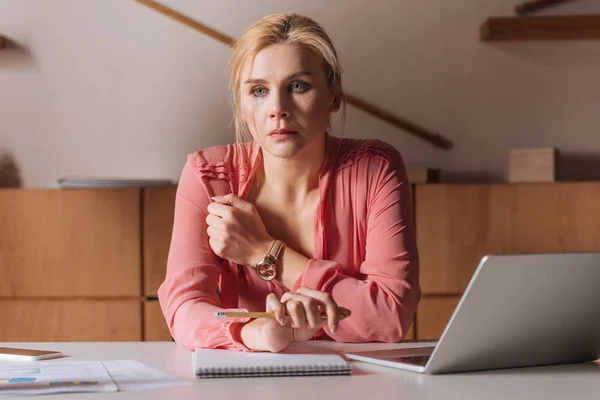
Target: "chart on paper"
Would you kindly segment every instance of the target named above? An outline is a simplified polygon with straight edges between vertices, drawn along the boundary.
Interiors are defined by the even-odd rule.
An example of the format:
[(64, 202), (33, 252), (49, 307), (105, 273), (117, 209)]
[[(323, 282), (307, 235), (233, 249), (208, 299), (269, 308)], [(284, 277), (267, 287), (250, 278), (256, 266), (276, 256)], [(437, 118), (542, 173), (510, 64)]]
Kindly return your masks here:
[[(18, 395), (31, 395), (74, 392), (117, 392), (118, 388), (101, 362), (54, 362), (42, 361), (27, 363), (0, 363), (0, 398), (11, 397)], [(89, 384), (81, 384), (86, 382)]]

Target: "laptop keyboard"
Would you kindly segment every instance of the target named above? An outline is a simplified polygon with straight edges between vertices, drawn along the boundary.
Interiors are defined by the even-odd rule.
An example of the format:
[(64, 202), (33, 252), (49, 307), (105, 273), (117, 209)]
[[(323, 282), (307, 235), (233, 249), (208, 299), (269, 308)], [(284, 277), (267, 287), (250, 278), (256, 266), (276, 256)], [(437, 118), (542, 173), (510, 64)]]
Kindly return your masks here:
[(427, 363), (430, 357), (430, 355), (426, 355), (422, 356), (414, 356), (398, 357), (398, 361), (411, 364), (422, 366), (426, 366)]

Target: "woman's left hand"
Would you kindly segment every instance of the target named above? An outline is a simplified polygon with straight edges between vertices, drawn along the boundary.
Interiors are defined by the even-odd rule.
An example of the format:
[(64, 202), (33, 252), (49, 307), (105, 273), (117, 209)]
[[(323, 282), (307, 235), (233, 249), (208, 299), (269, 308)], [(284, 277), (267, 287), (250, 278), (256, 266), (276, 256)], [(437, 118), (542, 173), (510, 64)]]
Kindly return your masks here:
[(267, 253), (274, 240), (268, 233), (264, 224), (254, 205), (233, 194), (213, 197), (214, 202), (208, 205), (209, 215), (205, 218), (208, 225), (207, 231), (210, 246), (215, 254), (236, 264), (254, 266), (260, 262)]

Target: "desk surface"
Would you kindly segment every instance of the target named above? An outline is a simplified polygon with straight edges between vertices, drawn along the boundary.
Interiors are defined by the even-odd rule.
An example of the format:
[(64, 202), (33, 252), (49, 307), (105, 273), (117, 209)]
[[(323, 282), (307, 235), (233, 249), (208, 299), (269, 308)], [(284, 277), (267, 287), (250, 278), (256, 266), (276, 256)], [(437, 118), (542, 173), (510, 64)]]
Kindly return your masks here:
[[(216, 399), (223, 400), (258, 399), (262, 400), (331, 399), (357, 400), (372, 399), (442, 399), (446, 400), (491, 399), (526, 399), (563, 400), (572, 398), (581, 399), (600, 399), (600, 362), (593, 363), (526, 368), (431, 376), (358, 362), (354, 362), (353, 376), (325, 377), (293, 377), (218, 379), (195, 379), (192, 367), (192, 353), (172, 342), (144, 342), (138, 343), (114, 342), (110, 343), (0, 343), (0, 345), (41, 349), (58, 350), (71, 357), (61, 359), (75, 361), (133, 359), (187, 381), (194, 382), (193, 386), (179, 386), (150, 391), (138, 391), (111, 393), (67, 394), (39, 397), (45, 400), (121, 399), (125, 400), (142, 399)], [(343, 344), (323, 342), (314, 342), (317, 346), (330, 345), (337, 351), (414, 347), (420, 344), (411, 343), (395, 344)]]

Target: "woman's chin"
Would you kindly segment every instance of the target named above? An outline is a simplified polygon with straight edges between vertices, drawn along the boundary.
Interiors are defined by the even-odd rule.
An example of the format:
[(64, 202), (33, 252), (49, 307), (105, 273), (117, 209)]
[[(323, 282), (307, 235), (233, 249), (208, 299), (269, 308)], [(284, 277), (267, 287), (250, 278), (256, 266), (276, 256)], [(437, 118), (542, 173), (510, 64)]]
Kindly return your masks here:
[(299, 135), (292, 135), (283, 140), (272, 140), (272, 138), (268, 137), (262, 142), (263, 151), (269, 152), (269, 154), (278, 158), (287, 159), (293, 158), (302, 153), (313, 151), (314, 145), (314, 141), (307, 141), (306, 138)]
[(275, 145), (268, 146), (262, 150), (266, 150), (270, 154), (278, 158), (287, 159), (292, 158), (298, 154), (302, 151), (302, 147), (294, 143), (278, 143)]

